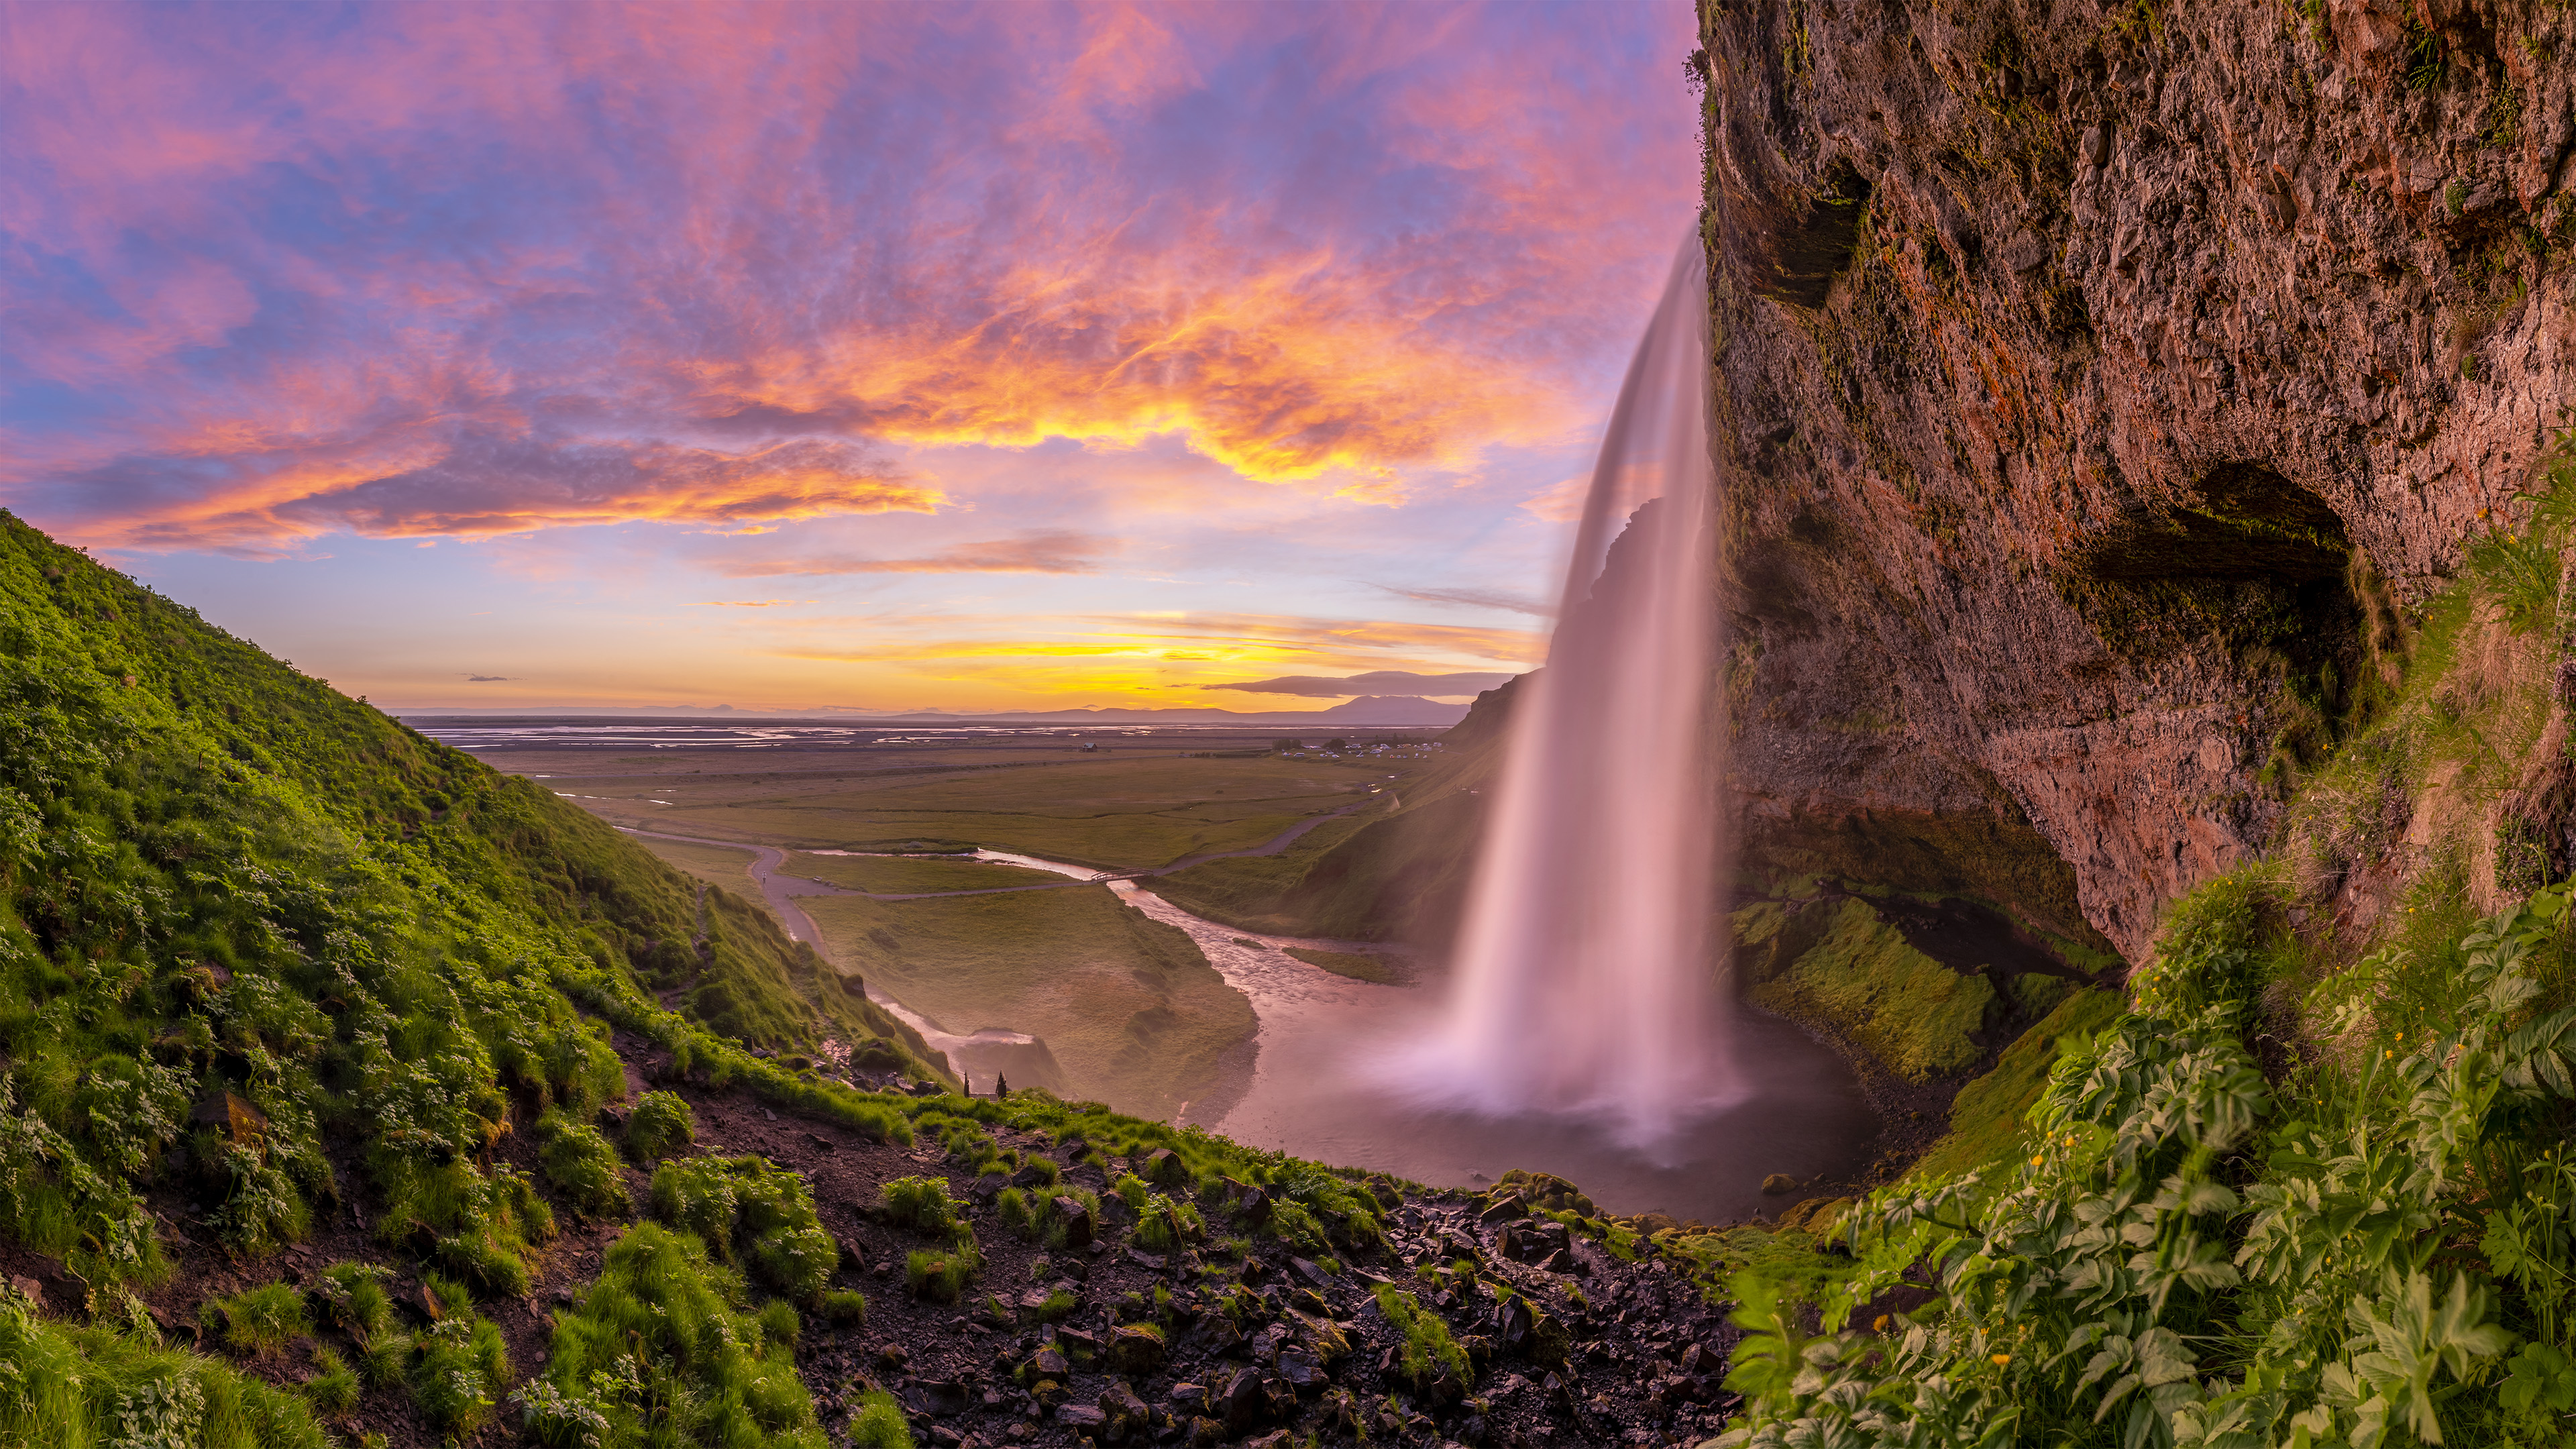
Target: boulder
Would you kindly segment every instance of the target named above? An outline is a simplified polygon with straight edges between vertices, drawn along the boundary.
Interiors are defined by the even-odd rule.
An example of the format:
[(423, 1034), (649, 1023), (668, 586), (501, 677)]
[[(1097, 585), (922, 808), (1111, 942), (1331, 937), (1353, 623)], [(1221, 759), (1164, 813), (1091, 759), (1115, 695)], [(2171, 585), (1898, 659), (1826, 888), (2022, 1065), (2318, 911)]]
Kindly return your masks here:
[(1123, 1383), (1114, 1383), (1099, 1397), (1098, 1406), (1106, 1417), (1105, 1436), (1110, 1443), (1139, 1442), (1151, 1436), (1152, 1413), (1149, 1405)]
[(907, 1406), (915, 1412), (938, 1417), (948, 1417), (964, 1412), (968, 1406), (969, 1397), (963, 1385), (956, 1380), (917, 1380), (907, 1387), (903, 1396)]
[(1162, 1332), (1155, 1327), (1139, 1324), (1119, 1328), (1112, 1334), (1106, 1349), (1106, 1364), (1110, 1372), (1137, 1377), (1149, 1376), (1160, 1369), (1166, 1357), (1166, 1345)]
[(1787, 1174), (1775, 1173), (1766, 1176), (1762, 1181), (1761, 1190), (1765, 1195), (1784, 1195), (1795, 1190), (1799, 1183)]
[(1185, 1161), (1168, 1148), (1158, 1148), (1146, 1155), (1139, 1167), (1139, 1175), (1148, 1181), (1162, 1186), (1179, 1186), (1187, 1184), (1191, 1175)]
[(1222, 1413), (1226, 1430), (1234, 1435), (1246, 1432), (1258, 1424), (1268, 1411), (1268, 1398), (1263, 1389), (1261, 1377), (1255, 1370), (1247, 1368), (1235, 1372), (1211, 1407)]
[(1093, 1241), (1095, 1233), (1094, 1222), (1090, 1211), (1079, 1199), (1059, 1196), (1052, 1201), (1064, 1228), (1066, 1246), (1070, 1248), (1088, 1247)]
[(1095, 1406), (1069, 1403), (1058, 1405), (1054, 1411), (1056, 1421), (1073, 1429), (1078, 1433), (1086, 1429), (1095, 1430), (1105, 1427), (1108, 1416), (1103, 1410)]

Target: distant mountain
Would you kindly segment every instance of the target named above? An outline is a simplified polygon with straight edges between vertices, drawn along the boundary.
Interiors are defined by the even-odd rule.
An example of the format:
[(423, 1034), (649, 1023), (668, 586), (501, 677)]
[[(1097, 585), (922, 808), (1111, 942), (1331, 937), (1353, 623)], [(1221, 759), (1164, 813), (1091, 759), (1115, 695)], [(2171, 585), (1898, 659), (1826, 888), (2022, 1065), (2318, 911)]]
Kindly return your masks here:
[(788, 720), (826, 720), (894, 724), (1009, 720), (1027, 722), (1245, 725), (1447, 727), (1467, 717), (1470, 706), (1407, 696), (1362, 696), (1322, 710), (1242, 712), (1211, 708), (1134, 708), (1112, 707), (976, 712), (922, 711), (891, 713), (845, 708), (761, 711), (736, 710), (731, 706), (698, 707), (432, 708), (398, 710), (399, 717), (409, 721), (469, 717), (701, 718), (721, 714), (729, 725)]

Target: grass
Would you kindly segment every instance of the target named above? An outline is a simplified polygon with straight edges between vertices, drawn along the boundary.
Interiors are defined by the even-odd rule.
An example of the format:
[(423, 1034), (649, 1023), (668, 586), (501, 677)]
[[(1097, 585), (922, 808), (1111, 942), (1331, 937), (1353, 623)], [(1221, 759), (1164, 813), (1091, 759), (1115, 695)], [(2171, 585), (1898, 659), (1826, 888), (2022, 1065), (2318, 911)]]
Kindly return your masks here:
[(1446, 1372), (1463, 1385), (1472, 1384), (1474, 1376), (1466, 1354), (1438, 1315), (1424, 1308), (1414, 1295), (1392, 1284), (1378, 1284), (1374, 1290), (1376, 1302), (1389, 1323), (1404, 1336), (1398, 1351), (1397, 1367), (1420, 1391)]
[(1975, 1065), (1982, 1051), (1971, 1036), (1982, 1027), (1996, 994), (1986, 977), (1961, 975), (1911, 947), (1900, 930), (1882, 921), (1866, 901), (1852, 897), (1838, 906), (1822, 939), (1782, 973), (1752, 990), (1753, 1001), (1784, 1014), (1817, 1016), (1851, 1037), (1891, 1070), (1917, 1080), (1957, 1073)]
[[(1056, 754), (1006, 767), (830, 775), (776, 771), (687, 776), (659, 772), (559, 775), (542, 783), (585, 798), (580, 804), (617, 823), (677, 833), (823, 849), (874, 851), (987, 847), (1109, 869), (1157, 868), (1188, 854), (1256, 846), (1307, 816), (1340, 807), (1391, 772), (1384, 763), (1276, 758), (1192, 758), (1158, 752), (1152, 756)], [(667, 769), (687, 768), (675, 751)]]
[(1916, 1174), (1928, 1177), (1955, 1177), (2019, 1159), (2030, 1136), (2026, 1116), (2039, 1099), (2064, 1042), (2102, 1030), (2124, 1009), (2124, 998), (2118, 992), (2086, 989), (2069, 996), (2004, 1052), (1994, 1069), (1963, 1086), (1953, 1101), (1948, 1132), (1914, 1168)]
[(214, 1449), (323, 1449), (332, 1442), (302, 1397), (201, 1355), (163, 1347), (105, 1327), (76, 1327), (38, 1317), (23, 1298), (0, 1298), (0, 1365), (4, 1365), (9, 1389), (0, 1393), (0, 1444), (25, 1445), (169, 1444)]
[(654, 1174), (650, 1198), (655, 1217), (694, 1235), (721, 1261), (746, 1263), (755, 1277), (793, 1302), (816, 1303), (839, 1262), (839, 1247), (821, 1225), (810, 1191), (799, 1176), (755, 1155), (726, 1158), (696, 1158), (665, 1162)]
[(632, 1207), (617, 1151), (598, 1130), (554, 1112), (540, 1118), (536, 1130), (540, 1142), (539, 1167), (542, 1179), (564, 1197), (582, 1218), (592, 1221), (625, 1217)]
[(721, 1446), (725, 1449), (827, 1449), (811, 1398), (793, 1363), (793, 1313), (782, 1319), (750, 1311), (742, 1279), (711, 1258), (694, 1236), (645, 1222), (628, 1230), (605, 1254), (601, 1273), (574, 1307), (558, 1314), (543, 1375), (512, 1397), (533, 1438), (549, 1446)]
[(1183, 932), (1147, 919), (1101, 886), (888, 903), (853, 897), (814, 898), (805, 902), (836, 960), (950, 1030), (963, 1032), (991, 1026), (1026, 1032), (1043, 1040), (1064, 1075), (1064, 1095), (1102, 1101), (1144, 1118), (1167, 1117), (1212, 1082), (1221, 1056), (1251, 1035), (1256, 1023), (1248, 1001), (1225, 982)]
[(315, 1373), (301, 1384), (301, 1392), (316, 1411), (332, 1417), (343, 1416), (355, 1408), (360, 1394), (359, 1378), (337, 1352), (329, 1347), (317, 1346), (311, 1355)]
[(980, 1271), (982, 1262), (970, 1239), (941, 1249), (910, 1251), (907, 1256), (905, 1278), (907, 1291), (928, 1302), (947, 1304), (956, 1303)]
[(1299, 947), (1287, 947), (1284, 953), (1298, 960), (1344, 977), (1377, 984), (1398, 985), (1412, 984), (1410, 974), (1383, 957), (1366, 954), (1339, 952)]
[(294, 1288), (281, 1282), (274, 1282), (204, 1302), (199, 1316), (207, 1328), (218, 1332), (226, 1346), (236, 1353), (265, 1358), (282, 1350), (290, 1340), (310, 1332), (302, 1297)]
[(883, 894), (893, 894), (994, 889), (1021, 886), (1064, 884), (1069, 878), (1061, 874), (996, 862), (908, 858), (896, 856), (830, 855), (792, 851), (782, 868), (785, 873), (853, 889)]
[(899, 1404), (890, 1394), (882, 1390), (869, 1389), (860, 1396), (856, 1412), (848, 1428), (850, 1449), (915, 1449), (915, 1442)]
[[(325, 1130), (354, 1145), (362, 1179), (384, 1201), (388, 1241), (435, 1243), (429, 1257), (505, 1293), (523, 1289), (528, 1257), (550, 1228), (541, 1197), (489, 1162), (519, 1100), (584, 1115), (624, 1092), (621, 1068), (594, 1013), (675, 1042), (783, 1092), (724, 1039), (776, 1045), (876, 1041), (911, 1059), (921, 1046), (753, 909), (717, 896), (702, 920), (695, 884), (550, 791), (427, 740), (12, 519), (0, 518), (0, 1052), (11, 1060), (6, 1113), (25, 1126), (0, 1145), (0, 1173), (25, 1186), (0, 1198), (0, 1236), (64, 1262), (98, 1288), (158, 1283), (169, 1271), (137, 1188), (179, 1146), (187, 1168), (168, 1180), (229, 1251), (263, 1254), (297, 1239), (346, 1192), (322, 1148)], [(191, 1128), (192, 1104), (227, 1103), (222, 1122)], [(677, 991), (682, 1011), (663, 1013), (649, 992)]]
[(695, 1140), (694, 1113), (685, 1099), (669, 1091), (653, 1091), (640, 1096), (628, 1120), (624, 1138), (625, 1151), (638, 1162), (653, 1163), (675, 1154)]
[(698, 844), (639, 835), (629, 839), (669, 865), (697, 881), (728, 892), (767, 911), (765, 899), (749, 869), (754, 857), (750, 850)]

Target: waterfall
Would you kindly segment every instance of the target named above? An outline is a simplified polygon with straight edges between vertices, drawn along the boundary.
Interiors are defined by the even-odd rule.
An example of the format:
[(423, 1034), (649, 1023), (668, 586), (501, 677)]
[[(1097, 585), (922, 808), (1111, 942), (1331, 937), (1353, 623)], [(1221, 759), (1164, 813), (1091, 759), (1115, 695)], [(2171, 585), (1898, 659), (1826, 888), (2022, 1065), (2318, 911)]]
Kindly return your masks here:
[(1518, 684), (1505, 760), (1470, 894), (1449, 997), (1429, 1037), (1399, 1071), (1416, 1095), (1487, 1114), (1572, 1114), (1607, 1121), (1633, 1146), (1652, 1146), (1733, 1090), (1722, 1052), (1709, 930), (1727, 849), (1714, 793), (1727, 737), (1716, 672), (1722, 625), (1716, 597), (1715, 481), (1708, 434), (1710, 345), (1705, 260), (1696, 234), (1683, 247), (1611, 414), (1584, 507), (1545, 668)]

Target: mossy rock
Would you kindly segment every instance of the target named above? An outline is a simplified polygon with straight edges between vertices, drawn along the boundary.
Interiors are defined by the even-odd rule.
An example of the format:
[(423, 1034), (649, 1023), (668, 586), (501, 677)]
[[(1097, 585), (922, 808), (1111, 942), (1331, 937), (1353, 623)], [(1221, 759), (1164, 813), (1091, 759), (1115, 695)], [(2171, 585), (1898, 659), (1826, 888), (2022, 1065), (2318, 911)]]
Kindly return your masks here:
[(1972, 1069), (1984, 1054), (1975, 1038), (1997, 996), (1985, 976), (1959, 974), (1909, 945), (1902, 932), (1882, 920), (1868, 902), (1856, 898), (1844, 900), (1827, 919), (1822, 936), (1785, 971), (1752, 990), (1755, 1002), (1783, 1013), (1818, 1018), (1843, 1033), (1892, 1073), (1914, 1080), (1953, 1075)]

